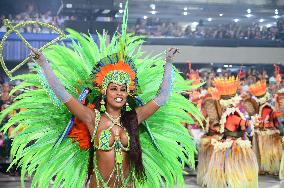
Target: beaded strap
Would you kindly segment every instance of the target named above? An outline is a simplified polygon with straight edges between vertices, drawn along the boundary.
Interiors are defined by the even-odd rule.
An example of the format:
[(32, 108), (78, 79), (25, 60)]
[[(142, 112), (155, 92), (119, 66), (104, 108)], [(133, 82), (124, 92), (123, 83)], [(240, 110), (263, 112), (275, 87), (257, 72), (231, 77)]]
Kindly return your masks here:
[(124, 147), (121, 143), (121, 148), (125, 151), (129, 151), (130, 149), (130, 137), (127, 131), (126, 130), (126, 134), (128, 141), (127, 147)]
[(99, 123), (101, 116), (100, 112), (96, 109), (95, 110), (96, 115), (95, 120), (95, 128), (92, 136), (92, 140), (91, 140), (93, 143), (96, 137), (97, 131), (99, 124)]

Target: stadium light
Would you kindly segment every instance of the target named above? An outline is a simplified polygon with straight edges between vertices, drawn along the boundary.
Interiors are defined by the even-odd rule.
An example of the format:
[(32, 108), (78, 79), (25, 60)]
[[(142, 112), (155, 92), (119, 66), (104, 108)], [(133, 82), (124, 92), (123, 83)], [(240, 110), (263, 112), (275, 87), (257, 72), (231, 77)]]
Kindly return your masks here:
[(193, 27), (194, 26), (196, 26), (200, 23), (196, 22), (192, 22)]
[(253, 16), (252, 14), (247, 14), (246, 17), (249, 18)]
[(153, 10), (149, 12), (154, 15), (158, 12), (154, 10)]
[(250, 14), (251, 13), (251, 9), (247, 9), (247, 13)]
[(210, 22), (212, 21), (212, 18), (210, 18), (206, 19)]
[(188, 15), (188, 12), (183, 12), (184, 17), (185, 16)]
[(107, 14), (111, 11), (108, 9), (106, 9), (102, 11), (102, 14)]
[(144, 19), (146, 20), (148, 17), (149, 16), (144, 15), (143, 18)]
[(278, 15), (274, 15), (276, 16), (272, 16), (276, 19), (280, 18), (280, 16)]
[(124, 11), (123, 9), (120, 9), (119, 12), (120, 13), (122, 14)]
[(261, 23), (264, 22), (264, 19), (259, 19), (260, 24)]
[(223, 13), (220, 13), (219, 16), (222, 17), (223, 15)]
[(187, 11), (189, 9), (186, 7), (184, 7), (184, 11)]
[(150, 8), (153, 10), (157, 9), (156, 8), (156, 5), (154, 4), (150, 4)]
[(237, 22), (236, 23), (240, 21), (238, 18), (232, 19), (235, 21), (233, 22)]
[(70, 8), (71, 9), (72, 8), (72, 4), (71, 3), (67, 3), (66, 6), (66, 8)]

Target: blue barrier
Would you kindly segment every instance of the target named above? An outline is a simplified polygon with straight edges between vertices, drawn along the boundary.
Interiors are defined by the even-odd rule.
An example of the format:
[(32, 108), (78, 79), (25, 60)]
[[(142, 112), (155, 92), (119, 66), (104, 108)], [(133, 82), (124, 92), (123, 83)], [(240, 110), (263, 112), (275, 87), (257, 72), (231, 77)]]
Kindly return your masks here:
[[(145, 45), (180, 45), (201, 46), (224, 47), (284, 47), (284, 40), (267, 40), (261, 39), (263, 40), (251, 39), (212, 39), (194, 38), (182, 37), (178, 38), (172, 37), (149, 38), (151, 37), (145, 39)], [(29, 50), (15, 33), (12, 33), (8, 38), (4, 48), (4, 52), (3, 56), (5, 61), (20, 61), (29, 55), (30, 51)], [(52, 33), (21, 33), (30, 43), (33, 47), (38, 48), (42, 46), (49, 41), (50, 41), (58, 36), (58, 34)], [(71, 43), (71, 40), (65, 39), (64, 42), (67, 45)], [(0, 32), (0, 39), (2, 39), (5, 33)], [(96, 43), (98, 43), (98, 39), (95, 35), (93, 37)]]
[[(24, 59), (29, 55), (30, 51), (25, 45), (19, 37), (14, 33), (13, 33), (8, 36), (8, 37), (7, 41), (5, 43), (3, 51), (4, 51), (3, 55), (4, 59), (4, 61), (20, 61)], [(39, 48), (48, 42), (57, 37), (58, 37), (58, 34), (52, 33), (22, 33), (23, 37), (35, 48)], [(71, 40), (69, 39), (65, 39), (61, 41), (63, 41), (65, 45), (69, 45), (71, 44)], [(4, 32), (0, 32), (0, 39), (2, 40), (3, 37), (5, 33)], [(94, 39), (97, 44), (98, 42), (98, 38), (94, 35), (93, 34), (93, 39)]]
[[(22, 33), (22, 34), (24, 37), (25, 38), (29, 41), (49, 41), (59, 36), (57, 35), (59, 34), (53, 33)], [(8, 37), (8, 41), (18, 41), (20, 40), (18, 36), (14, 33), (11, 33)], [(0, 32), (0, 39), (2, 39), (5, 33), (6, 32)]]

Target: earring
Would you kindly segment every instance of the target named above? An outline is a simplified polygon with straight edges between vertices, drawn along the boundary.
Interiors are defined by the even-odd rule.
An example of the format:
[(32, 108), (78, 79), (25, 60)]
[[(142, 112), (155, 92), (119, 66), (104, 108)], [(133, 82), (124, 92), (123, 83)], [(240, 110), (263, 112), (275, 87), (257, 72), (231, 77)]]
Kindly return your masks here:
[(128, 103), (126, 103), (126, 111), (131, 111), (132, 110)]
[(101, 104), (100, 111), (105, 112), (106, 110), (105, 105), (104, 96), (102, 96), (102, 98), (100, 102), (100, 103)]

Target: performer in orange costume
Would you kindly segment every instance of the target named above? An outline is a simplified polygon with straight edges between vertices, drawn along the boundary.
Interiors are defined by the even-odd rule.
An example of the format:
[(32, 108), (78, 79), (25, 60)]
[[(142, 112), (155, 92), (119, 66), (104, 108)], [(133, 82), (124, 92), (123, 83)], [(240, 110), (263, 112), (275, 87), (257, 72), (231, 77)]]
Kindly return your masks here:
[(222, 139), (217, 140), (213, 138), (211, 140), (211, 145), (213, 146), (213, 150), (207, 170), (203, 180), (203, 186), (215, 188), (238, 187), (258, 187), (258, 167), (256, 158), (251, 148), (251, 144), (247, 137), (247, 131), (252, 129), (250, 122), (245, 120), (243, 113), (238, 109), (241, 97), (236, 94), (240, 84), (240, 81), (238, 77), (233, 77), (225, 78), (221, 77), (215, 79), (213, 83), (217, 89), (220, 95), (220, 100), (215, 102), (215, 109), (213, 104), (209, 109), (213, 110), (214, 108), (218, 115), (219, 119), (217, 132), (222, 135)]
[[(249, 87), (249, 93), (254, 97), (251, 99), (253, 106), (253, 110), (248, 110), (252, 116), (255, 126), (255, 131), (253, 141), (253, 149), (257, 157), (261, 174), (269, 173), (268, 174), (278, 175), (279, 171), (280, 164), (282, 152), (281, 137), (280, 137), (278, 116), (280, 115), (274, 108), (274, 107), (269, 104), (270, 95), (267, 91), (266, 82), (265, 80), (261, 80), (254, 84)], [(256, 114), (254, 116), (252, 111)]]
[[(280, 134), (282, 137), (282, 145), (284, 140), (283, 138), (284, 128), (284, 88), (283, 88), (279, 90), (275, 96), (275, 107), (276, 111), (280, 113), (280, 117), (278, 119), (280, 124), (279, 127)], [(280, 167), (279, 174), (279, 179), (283, 180), (284, 178), (284, 160), (283, 147), (282, 150), (282, 155)]]
[(208, 167), (214, 148), (211, 142), (212, 139), (217, 140), (221, 140), (224, 134), (220, 133), (219, 114), (217, 110), (217, 104), (219, 97), (219, 96), (218, 92), (216, 88), (209, 88), (208, 90), (208, 94), (203, 97), (201, 106), (201, 110), (204, 116), (206, 117), (207, 121), (205, 128), (205, 134), (201, 137), (198, 150), (198, 157), (197, 178), (197, 184), (201, 186), (205, 186), (205, 176), (208, 170)]

